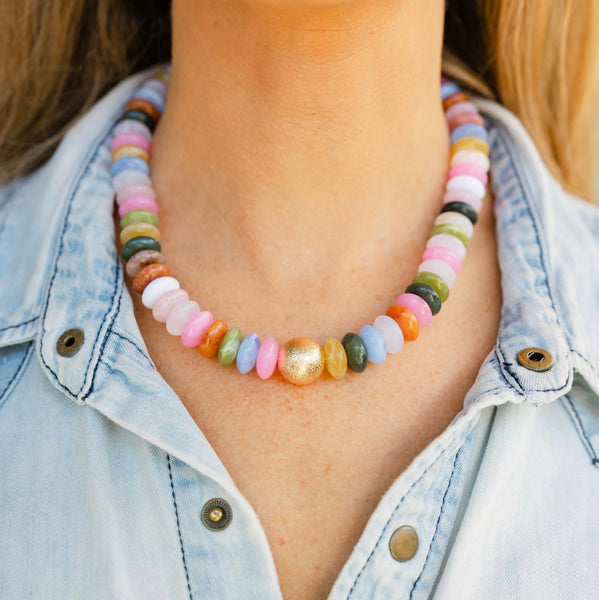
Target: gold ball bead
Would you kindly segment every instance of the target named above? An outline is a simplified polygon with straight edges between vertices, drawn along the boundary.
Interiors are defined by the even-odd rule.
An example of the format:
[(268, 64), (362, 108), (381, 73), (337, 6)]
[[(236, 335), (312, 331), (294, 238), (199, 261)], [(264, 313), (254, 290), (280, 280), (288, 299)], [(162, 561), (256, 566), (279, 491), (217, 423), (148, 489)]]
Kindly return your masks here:
[(284, 378), (288, 381), (297, 385), (305, 385), (311, 383), (320, 377), (324, 369), (325, 363), (325, 358), (323, 350), (317, 342), (306, 337), (299, 337), (288, 341), (281, 349), (279, 356), (278, 368)]

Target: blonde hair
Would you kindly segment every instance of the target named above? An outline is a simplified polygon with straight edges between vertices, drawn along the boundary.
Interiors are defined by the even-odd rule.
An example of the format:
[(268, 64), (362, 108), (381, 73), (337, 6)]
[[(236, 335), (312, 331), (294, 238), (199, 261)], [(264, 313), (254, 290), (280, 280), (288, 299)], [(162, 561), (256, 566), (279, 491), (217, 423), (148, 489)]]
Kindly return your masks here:
[[(596, 171), (599, 166), (599, 4), (592, 0), (447, 0), (443, 71), (480, 95), (496, 99), (519, 117), (531, 135), (550, 170), (570, 192), (590, 200), (596, 197)], [(165, 0), (148, 3), (107, 0), (4, 0), (0, 15), (0, 182), (8, 182), (33, 170), (48, 158), (70, 125), (104, 93), (129, 74), (170, 58), (170, 2)]]

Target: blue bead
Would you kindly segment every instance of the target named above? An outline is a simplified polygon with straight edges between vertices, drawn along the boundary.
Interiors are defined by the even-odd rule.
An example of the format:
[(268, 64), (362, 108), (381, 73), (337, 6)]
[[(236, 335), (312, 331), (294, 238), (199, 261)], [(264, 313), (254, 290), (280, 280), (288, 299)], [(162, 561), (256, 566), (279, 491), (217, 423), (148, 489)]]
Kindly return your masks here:
[(113, 178), (120, 173), (126, 170), (132, 170), (141, 172), (149, 176), (150, 170), (149, 165), (142, 158), (127, 156), (119, 159), (112, 163), (110, 169), (110, 173)]
[(137, 98), (144, 99), (150, 102), (157, 108), (160, 113), (162, 113), (164, 109), (165, 102), (158, 92), (150, 88), (142, 87), (135, 91), (132, 97)]
[(240, 373), (244, 374), (249, 372), (254, 368), (256, 361), (260, 345), (260, 341), (257, 334), (253, 333), (243, 339), (237, 353), (236, 361), (236, 365)]
[(461, 90), (458, 85), (451, 81), (441, 84), (441, 98), (443, 102), (447, 98), (455, 93), (460, 92)]
[(360, 331), (359, 336), (366, 347), (368, 355), (368, 359), (375, 364), (380, 364), (385, 361), (387, 354), (385, 341), (380, 332), (371, 325), (364, 325)]
[(486, 142), (488, 141), (488, 136), (487, 132), (483, 126), (472, 123), (468, 123), (456, 127), (452, 132), (450, 138), (451, 145), (455, 144), (458, 140), (468, 137), (476, 137), (482, 139)]

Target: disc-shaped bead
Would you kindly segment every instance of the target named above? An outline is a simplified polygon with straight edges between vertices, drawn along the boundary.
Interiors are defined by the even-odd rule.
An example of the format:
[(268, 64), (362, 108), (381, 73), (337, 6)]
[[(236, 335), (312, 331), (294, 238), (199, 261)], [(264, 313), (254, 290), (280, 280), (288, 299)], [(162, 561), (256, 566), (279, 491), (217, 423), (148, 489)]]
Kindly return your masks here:
[(441, 309), (441, 300), (439, 295), (435, 289), (429, 285), (421, 282), (417, 282), (409, 285), (406, 289), (405, 294), (413, 294), (421, 297), (430, 307), (432, 315), (436, 315)]
[(452, 157), (459, 152), (463, 150), (474, 150), (482, 152), (487, 155), (489, 154), (489, 147), (488, 143), (481, 139), (476, 137), (467, 137), (462, 139), (461, 139), (451, 146), (450, 155)]
[(225, 321), (221, 320), (216, 320), (207, 328), (199, 344), (199, 351), (202, 356), (209, 358), (213, 358), (217, 356), (219, 347), (221, 342), (228, 330), (228, 327)]
[(477, 178), (471, 175), (458, 175), (453, 177), (447, 181), (446, 188), (448, 191), (453, 190), (465, 190), (480, 198), (484, 198), (486, 191), (485, 185)]
[(140, 222), (138, 223), (133, 223), (129, 225), (120, 232), (120, 241), (123, 245), (132, 239), (144, 236), (152, 238), (160, 242), (160, 233), (157, 227), (148, 222)]
[(276, 369), (279, 356), (279, 346), (276, 340), (273, 337), (265, 339), (259, 348), (256, 363), (256, 371), (260, 378), (264, 380), (270, 378)]
[(366, 347), (369, 361), (375, 364), (381, 364), (385, 361), (387, 353), (385, 342), (383, 337), (379, 331), (374, 327), (370, 325), (364, 325), (361, 329), (359, 335), (360, 338)]
[(447, 248), (453, 251), (461, 261), (465, 258), (466, 252), (466, 248), (460, 239), (447, 233), (442, 233), (430, 237), (427, 243), (427, 248), (439, 246)]
[(307, 337), (298, 337), (290, 340), (281, 348), (279, 354), (278, 367), (281, 374), (287, 381), (299, 385), (305, 385), (311, 383), (320, 377), (324, 369), (325, 363), (325, 359), (323, 350), (317, 342)]
[(115, 137), (124, 133), (134, 133), (142, 136), (149, 142), (152, 140), (152, 133), (149, 128), (145, 124), (138, 120), (130, 119), (126, 119), (124, 120), (120, 120), (115, 127), (114, 132)]
[(158, 263), (153, 263), (142, 268), (133, 279), (132, 287), (137, 293), (142, 294), (146, 286), (152, 281), (160, 277), (170, 276), (171, 272), (168, 266)]
[(152, 237), (146, 236), (141, 236), (130, 239), (122, 248), (121, 253), (124, 260), (127, 261), (136, 253), (143, 250), (153, 250), (160, 251), (161, 247), (160, 243)]
[(142, 209), (139, 209), (128, 212), (120, 221), (120, 226), (121, 230), (126, 228), (126, 227), (135, 223), (148, 223), (157, 227), (159, 226), (159, 218), (157, 214), (151, 211)]
[(142, 98), (137, 98), (133, 97), (126, 105), (126, 110), (134, 110), (142, 112), (146, 114), (156, 123), (160, 117), (160, 113), (157, 107), (151, 102)]
[(242, 340), (242, 341), (237, 352), (236, 361), (236, 366), (240, 373), (245, 374), (250, 372), (255, 366), (260, 345), (260, 341), (258, 335), (253, 333)]
[(185, 324), (181, 337), (182, 344), (187, 347), (193, 347), (198, 346), (203, 336), (207, 329), (214, 320), (213, 315), (208, 311), (201, 311), (198, 313), (193, 314)]
[(451, 203), (444, 204), (441, 210), (441, 213), (449, 212), (453, 212), (461, 214), (467, 218), (474, 226), (478, 219), (478, 215), (472, 206), (466, 203), (462, 202), (449, 202)]
[(243, 335), (241, 330), (239, 327), (235, 327), (227, 332), (220, 343), (218, 350), (218, 360), (221, 365), (226, 366), (230, 365), (236, 360), (237, 353), (243, 339)]
[(131, 120), (138, 121), (142, 123), (153, 133), (155, 127), (155, 123), (153, 119), (148, 115), (144, 112), (140, 110), (127, 110), (121, 115), (120, 121)]
[(342, 340), (342, 344), (345, 350), (349, 369), (355, 372), (363, 372), (366, 368), (368, 361), (368, 354), (366, 346), (360, 337), (356, 334), (350, 332), (345, 335)]
[(132, 196), (125, 199), (119, 206), (118, 213), (121, 218), (130, 212), (136, 210), (148, 210), (158, 215), (159, 210), (158, 206), (154, 199), (148, 197), (138, 196)]
[[(147, 186), (151, 185), (150, 177), (146, 174), (136, 170), (125, 170), (118, 174), (112, 181), (114, 191), (118, 194), (125, 186), (136, 184)], [(121, 217), (122, 214), (118, 213)]]
[(140, 158), (129, 156), (120, 158), (111, 164), (110, 169), (111, 176), (114, 177), (124, 171), (138, 171), (149, 176), (149, 172), (150, 172), (148, 163)]
[(165, 323), (170, 312), (176, 305), (189, 300), (188, 292), (180, 288), (176, 288), (168, 291), (157, 299), (152, 308), (152, 317), (158, 322)]
[(396, 320), (387, 315), (378, 315), (374, 321), (373, 326), (382, 336), (385, 343), (386, 351), (391, 354), (400, 352), (404, 344), (404, 337), (401, 328)]
[(180, 288), (180, 284), (175, 278), (168, 276), (152, 280), (146, 287), (142, 295), (142, 303), (147, 308), (152, 309), (155, 303), (162, 295), (171, 290)]
[(331, 377), (338, 380), (343, 378), (347, 370), (347, 356), (342, 344), (337, 338), (330, 338), (324, 345), (325, 364), (327, 371)]
[[(396, 321), (403, 335), (403, 341), (414, 341), (418, 336), (420, 331), (420, 324), (414, 312), (407, 307), (396, 303), (388, 308), (386, 315)], [(432, 314), (429, 307), (421, 298), (414, 296), (414, 298), (418, 298), (418, 300), (426, 305), (426, 310), (428, 314), (428, 319), (432, 321)], [(404, 294), (400, 298), (408, 296)]]
[(439, 246), (434, 246), (426, 249), (422, 256), (423, 261), (432, 260), (440, 260), (448, 264), (453, 269), (456, 274), (460, 272), (461, 268), (461, 261), (455, 252), (447, 248)]
[(424, 284), (431, 287), (436, 293), (442, 302), (446, 301), (449, 295), (449, 286), (440, 276), (434, 273), (424, 271), (416, 274), (413, 279), (413, 283), (418, 284)]
[(454, 225), (464, 232), (464, 233), (469, 240), (473, 233), (473, 223), (465, 216), (458, 212), (444, 211), (438, 215), (435, 221), (435, 225), (443, 225), (445, 224)]
[(126, 271), (129, 276), (130, 277), (134, 278), (141, 269), (150, 264), (157, 263), (166, 264), (166, 257), (161, 252), (154, 250), (143, 250), (133, 255), (126, 263)]
[(126, 157), (134, 157), (139, 158), (149, 164), (150, 159), (149, 154), (143, 149), (133, 145), (127, 145), (125, 146), (120, 146), (113, 151), (111, 155), (111, 162), (115, 162), (121, 158)]
[(443, 199), (443, 204), (445, 205), (454, 202), (463, 202), (468, 204), (478, 213), (482, 210), (483, 198), (473, 194), (464, 190), (450, 190), (445, 192)]
[(168, 314), (166, 321), (166, 329), (171, 335), (180, 336), (182, 333), (185, 325), (192, 315), (200, 312), (200, 308), (198, 303), (192, 300), (188, 300), (175, 305)]
[(150, 186), (141, 184), (130, 184), (120, 189), (116, 196), (116, 201), (118, 206), (120, 206), (124, 200), (130, 197), (139, 196), (148, 198), (155, 200), (156, 197), (155, 192)]
[(450, 265), (443, 261), (438, 259), (429, 259), (421, 263), (418, 268), (418, 272), (427, 272), (432, 273), (440, 277), (446, 283), (448, 288), (452, 289), (456, 282), (456, 273)]
[(429, 234), (430, 238), (439, 234), (449, 234), (454, 236), (458, 238), (462, 243), (466, 247), (467, 247), (469, 239), (465, 232), (459, 227), (455, 225), (449, 224), (443, 224), (439, 225), (435, 225)]

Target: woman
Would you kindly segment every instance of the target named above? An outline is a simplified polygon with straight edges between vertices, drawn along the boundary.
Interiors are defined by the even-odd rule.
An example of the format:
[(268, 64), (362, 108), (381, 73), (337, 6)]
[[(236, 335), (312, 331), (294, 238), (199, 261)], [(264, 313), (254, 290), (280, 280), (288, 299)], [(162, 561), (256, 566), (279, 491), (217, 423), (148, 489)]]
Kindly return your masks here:
[[(591, 598), (595, 592), (597, 543), (599, 345), (598, 210), (573, 195), (592, 199), (597, 77), (597, 10), (593, 2), (473, 3), (403, 0), (379, 2), (172, 0), (172, 58), (167, 6), (33, 2), (5, 18), (3, 172), (0, 249), (4, 258), (0, 320), (2, 596), (8, 598), (486, 598)], [(491, 184), (470, 220), (477, 221), (456, 286), (429, 328), (436, 298), (428, 299), (366, 330), (413, 281), (439, 214), (456, 142), (448, 134), (460, 126), (439, 97), (443, 50), (444, 74), (473, 92), (485, 126), (477, 150), (490, 146)], [(247, 372), (200, 356), (217, 350), (195, 331), (185, 330), (195, 351), (181, 345), (182, 324), (163, 331), (173, 306), (137, 294), (128, 275), (155, 263), (130, 268), (121, 227), (126, 197), (113, 197), (128, 185), (145, 185), (146, 213), (154, 196), (160, 205), (161, 250), (180, 286), (217, 320), (278, 341), (283, 349)], [(316, 382), (296, 387), (292, 350), (284, 341), (305, 335), (316, 341)], [(120, 158), (135, 158), (151, 165), (151, 178), (119, 184)], [(158, 123), (153, 136), (121, 156), (118, 135), (138, 135)], [(235, 331), (219, 362), (235, 361), (241, 336)], [(115, 126), (127, 109), (146, 127)], [(445, 101), (458, 92), (445, 80), (440, 93)], [(448, 235), (470, 237), (466, 223)], [(458, 272), (454, 254), (438, 250)], [(171, 73), (154, 64), (172, 59)], [(482, 127), (472, 108), (468, 124)], [(384, 364), (371, 365), (381, 347)], [(121, 78), (124, 82), (88, 108)]]

